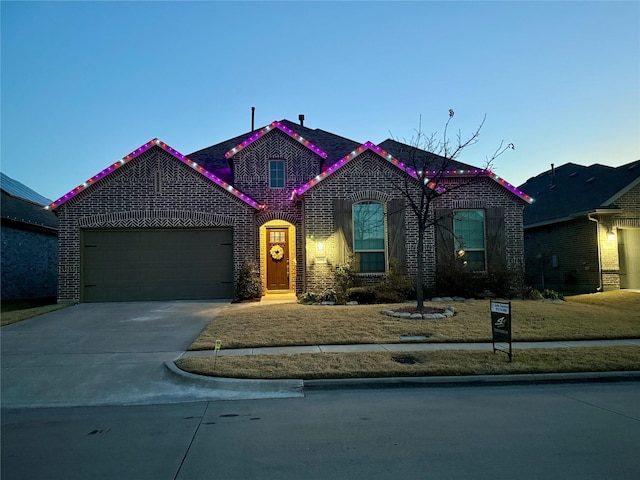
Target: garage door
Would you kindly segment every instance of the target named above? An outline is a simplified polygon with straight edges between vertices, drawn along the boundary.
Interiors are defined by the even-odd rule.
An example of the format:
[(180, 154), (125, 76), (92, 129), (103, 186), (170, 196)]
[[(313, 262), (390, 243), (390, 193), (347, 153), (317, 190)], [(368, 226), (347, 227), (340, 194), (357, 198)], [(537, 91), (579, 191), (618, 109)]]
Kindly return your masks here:
[(170, 300), (197, 300), (233, 297), (233, 254), (231, 229), (109, 229), (105, 230), (84, 230), (81, 235), (82, 255), (82, 301), (87, 302)]
[(618, 239), (620, 270), (620, 287), (626, 289), (636, 289), (640, 288), (640, 229), (618, 229)]

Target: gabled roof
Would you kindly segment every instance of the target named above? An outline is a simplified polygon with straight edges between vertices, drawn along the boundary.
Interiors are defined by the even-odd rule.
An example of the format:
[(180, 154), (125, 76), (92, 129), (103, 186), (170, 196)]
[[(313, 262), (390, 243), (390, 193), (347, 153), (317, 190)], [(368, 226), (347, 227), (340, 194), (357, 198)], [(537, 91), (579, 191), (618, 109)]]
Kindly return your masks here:
[(205, 177), (214, 182), (257, 210), (264, 208), (263, 206), (235, 188), (227, 182), (221, 179), (196, 162), (177, 151), (165, 143), (156, 138), (148, 142), (116, 162), (112, 164), (63, 196), (45, 207), (47, 209), (55, 209), (72, 198), (79, 193), (90, 187), (95, 183), (108, 175), (124, 164), (129, 162), (148, 150), (154, 147), (158, 147), (163, 149), (177, 159), (196, 170)]
[(0, 172), (0, 188), (11, 196), (20, 198), (42, 206), (49, 204), (51, 201), (20, 182)]
[(231, 183), (233, 179), (230, 162), (233, 155), (252, 143), (273, 129), (278, 129), (307, 147), (321, 158), (321, 165), (325, 166), (333, 163), (342, 157), (346, 153), (358, 147), (360, 143), (345, 138), (320, 129), (311, 129), (285, 119), (279, 121), (275, 121), (264, 127), (243, 134), (233, 138), (189, 154), (189, 158), (197, 162), (226, 182)]
[[(447, 169), (443, 172), (445, 177), (471, 177), (476, 176), (489, 177), (520, 198), (528, 203), (532, 203), (534, 199), (507, 182), (489, 170), (481, 169), (453, 160), (448, 161), (443, 157), (390, 140), (385, 140), (386, 145), (399, 150), (401, 146), (416, 150), (413, 154), (416, 155), (413, 160), (418, 160), (418, 155), (427, 160), (426, 167), (434, 169), (426, 176), (434, 176), (441, 172), (443, 167)], [(367, 150), (371, 150), (387, 161), (414, 178), (418, 179), (418, 174), (413, 168), (397, 158), (389, 151), (368, 141), (355, 149), (334, 163), (303, 185), (295, 189), (292, 194), (292, 198), (303, 194), (308, 190), (322, 181), (347, 163)], [(420, 165), (424, 165), (417, 162), (412, 162)]]
[(427, 169), (437, 171), (441, 170), (444, 166), (448, 170), (473, 170), (478, 168), (458, 161), (453, 159), (449, 159), (422, 149), (390, 139), (387, 139), (378, 145), (398, 158), (410, 159), (414, 165), (426, 166)]
[(0, 204), (0, 215), (3, 221), (6, 220), (39, 227), (43, 227), (48, 230), (56, 230), (58, 226), (58, 222), (57, 218), (54, 214), (41, 208), (50, 201), (23, 184), (0, 172), (1, 199)]
[(531, 195), (536, 197), (536, 203), (524, 209), (524, 226), (531, 226), (562, 221), (603, 208), (616, 209), (615, 202), (619, 196), (640, 182), (640, 160), (617, 167), (612, 167), (599, 164), (584, 166), (573, 163), (568, 163), (544, 172), (530, 179), (519, 188)]

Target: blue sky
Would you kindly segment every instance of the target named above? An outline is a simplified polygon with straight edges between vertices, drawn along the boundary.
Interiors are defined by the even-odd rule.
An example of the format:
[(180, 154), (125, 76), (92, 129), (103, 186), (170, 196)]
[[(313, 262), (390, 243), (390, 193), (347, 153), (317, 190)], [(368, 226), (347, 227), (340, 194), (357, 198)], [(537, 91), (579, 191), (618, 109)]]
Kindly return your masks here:
[(155, 136), (186, 154), (251, 130), (251, 107), (256, 106), (256, 127), (284, 118), (294, 121), (304, 112), (306, 127), (320, 128), (357, 141), (379, 143), (388, 137), (410, 140), (421, 118), (424, 132), (441, 134), (450, 108), (456, 112), (450, 133), (470, 135), (487, 114), (478, 144), (465, 150), (459, 160), (481, 166), (503, 140), (516, 146), (494, 162), (494, 172), (518, 186), (532, 176), (564, 163), (620, 165), (640, 159), (640, 2), (363, 2), (58, 2), (2, 1), (1, 171), (54, 200)]

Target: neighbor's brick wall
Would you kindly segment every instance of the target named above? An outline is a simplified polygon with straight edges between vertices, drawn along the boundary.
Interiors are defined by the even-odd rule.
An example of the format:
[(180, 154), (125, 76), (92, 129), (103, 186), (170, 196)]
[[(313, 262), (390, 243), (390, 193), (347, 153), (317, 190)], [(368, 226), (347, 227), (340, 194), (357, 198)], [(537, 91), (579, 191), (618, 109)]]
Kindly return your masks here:
[(59, 300), (79, 301), (81, 296), (81, 264), (80, 231), (82, 227), (89, 228), (117, 227), (122, 228), (151, 228), (232, 227), (234, 242), (234, 281), (245, 258), (255, 258), (255, 210), (251, 207), (158, 147), (154, 147), (110, 174), (57, 209), (59, 221), (59, 247), (58, 292)]
[[(333, 215), (333, 199), (357, 200), (370, 199), (384, 202), (403, 197), (393, 182), (402, 182), (401, 171), (372, 152), (367, 151), (351, 161), (304, 194), (304, 229), (308, 247), (306, 253), (306, 291), (320, 291), (334, 285), (333, 272), (336, 265), (336, 242), (332, 235), (334, 230)], [(439, 198), (432, 208), (488, 208), (503, 207), (505, 211), (506, 245), (507, 267), (523, 271), (524, 266), (524, 243), (522, 225), (523, 202), (491, 179), (483, 178)], [(406, 256), (407, 273), (414, 277), (417, 271), (417, 244), (418, 234), (417, 221), (408, 207), (405, 214)], [(435, 285), (436, 258), (434, 229), (430, 228), (425, 233), (425, 283), (429, 288)], [(325, 245), (326, 263), (315, 264), (315, 244), (321, 240)], [(370, 276), (365, 278), (365, 283), (379, 281), (380, 277)]]
[(55, 297), (57, 282), (57, 250), (58, 241), (56, 233), (48, 233), (27, 228), (20, 228), (3, 225), (1, 229), (1, 296), (3, 301)]
[(640, 183), (627, 192), (614, 202), (615, 205), (625, 210), (626, 215), (640, 220)]
[(538, 289), (545, 288), (563, 292), (576, 293), (595, 292), (600, 285), (597, 239), (597, 224), (585, 217), (573, 220), (534, 228), (530, 228), (525, 231), (525, 246), (526, 280), (528, 284)]

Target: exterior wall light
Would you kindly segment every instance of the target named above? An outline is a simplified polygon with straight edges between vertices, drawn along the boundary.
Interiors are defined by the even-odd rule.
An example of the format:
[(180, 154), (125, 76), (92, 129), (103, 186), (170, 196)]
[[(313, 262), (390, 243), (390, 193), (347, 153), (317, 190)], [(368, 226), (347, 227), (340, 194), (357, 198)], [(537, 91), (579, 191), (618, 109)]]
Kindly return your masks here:
[(611, 241), (615, 240), (615, 235), (611, 228), (609, 228), (606, 233), (607, 237), (608, 240)]
[(316, 246), (317, 247), (317, 251), (321, 252), (324, 251), (324, 246), (323, 242), (318, 242)]

